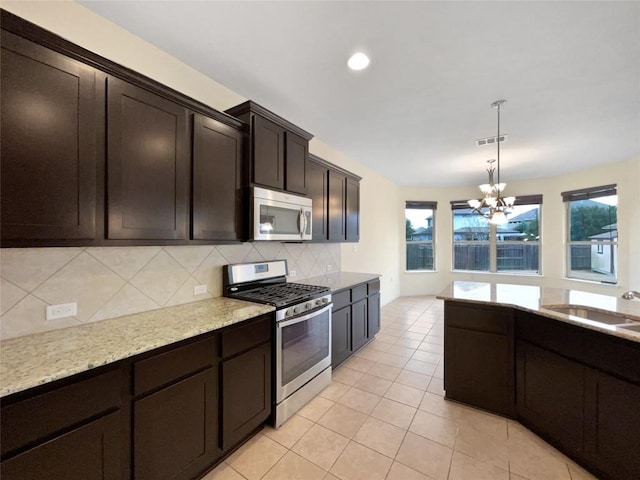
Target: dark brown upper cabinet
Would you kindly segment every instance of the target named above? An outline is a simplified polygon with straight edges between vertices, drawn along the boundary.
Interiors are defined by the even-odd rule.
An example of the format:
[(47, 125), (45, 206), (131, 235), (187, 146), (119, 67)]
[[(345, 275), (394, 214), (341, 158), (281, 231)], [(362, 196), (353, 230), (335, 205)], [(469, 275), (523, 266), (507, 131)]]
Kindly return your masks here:
[(314, 155), (309, 155), (307, 179), (308, 185), (308, 195), (312, 198), (313, 206), (313, 241), (342, 242), (357, 242), (359, 238), (359, 183), (361, 178), (347, 171), (333, 165)]
[[(238, 241), (242, 239), (241, 225), (243, 176), (242, 163), (248, 128), (241, 121), (198, 102), (155, 81), (90, 52), (4, 10), (0, 10), (2, 31), (1, 77), (1, 235), (3, 247), (195, 244)], [(280, 149), (286, 151), (286, 136), (282, 135)]]
[(181, 240), (187, 238), (187, 231), (189, 200), (189, 154), (188, 111), (183, 106), (119, 79), (109, 77), (107, 83), (107, 173), (107, 239), (162, 239)]
[(307, 175), (308, 143), (312, 135), (277, 115), (252, 101), (247, 101), (226, 111), (229, 114), (238, 118), (248, 124), (250, 128), (250, 149), (245, 179), (245, 185), (254, 184), (303, 195), (307, 195)]
[(345, 241), (345, 231), (346, 225), (345, 220), (346, 190), (345, 185), (346, 177), (338, 171), (333, 170), (329, 170), (328, 175), (328, 201), (329, 205), (328, 216), (328, 239), (331, 241)]
[(308, 161), (307, 172), (308, 195), (312, 200), (312, 240), (317, 241), (327, 241), (327, 235), (328, 197), (328, 166), (310, 156)]
[(202, 115), (195, 113), (193, 124), (192, 214), (192, 238), (198, 240), (240, 240), (242, 236), (242, 184), (241, 171), (243, 155), (243, 136), (242, 131)]
[(308, 159), (308, 141), (301, 137), (291, 132), (285, 132), (286, 140), (286, 160), (285, 183), (285, 190), (305, 195), (308, 193), (308, 179), (307, 175)]
[(346, 239), (347, 242), (357, 242), (359, 239), (359, 179), (351, 177), (346, 177), (346, 199), (345, 203)]
[(96, 215), (96, 143), (100, 130), (98, 126), (104, 93), (97, 85), (95, 69), (3, 30), (1, 61), (1, 201), (3, 246), (12, 241), (93, 239), (95, 235)]

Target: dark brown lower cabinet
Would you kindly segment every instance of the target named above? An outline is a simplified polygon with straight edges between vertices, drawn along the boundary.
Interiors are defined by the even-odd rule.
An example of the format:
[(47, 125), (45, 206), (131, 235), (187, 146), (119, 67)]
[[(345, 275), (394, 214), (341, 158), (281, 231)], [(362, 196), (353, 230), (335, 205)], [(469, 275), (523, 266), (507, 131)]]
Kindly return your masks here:
[(1, 399), (0, 427), (0, 478), (10, 480), (185, 480), (198, 478), (244, 441), (271, 416), (272, 315), (263, 315), (258, 318), (171, 345)]
[(640, 430), (640, 386), (593, 369), (585, 368), (585, 457), (597, 470), (610, 473), (609, 477), (621, 480), (636, 480), (640, 478), (640, 456), (639, 452)]
[(351, 354), (351, 307), (345, 307), (336, 311), (332, 312), (332, 366), (337, 366), (347, 359)]
[[(515, 365), (515, 383), (509, 391), (517, 393), (512, 415), (536, 433), (604, 480), (636, 480), (640, 478), (640, 456), (637, 449), (640, 444), (640, 344), (620, 338), (565, 323), (532, 313), (503, 307), (445, 301), (445, 387), (447, 397), (500, 413), (498, 409), (491, 406), (491, 391), (506, 392), (503, 381), (496, 378)], [(501, 320), (510, 313), (514, 315), (513, 328), (504, 331)], [(502, 337), (516, 342), (513, 350), (506, 349)]]
[(231, 359), (222, 362), (222, 390), (223, 446), (225, 450), (232, 448), (270, 417), (271, 413), (271, 343), (265, 343)]
[(214, 367), (174, 384), (135, 402), (133, 410), (133, 461), (134, 479), (139, 480), (159, 480), (183, 478), (191, 478), (202, 472), (216, 460), (222, 453), (219, 440), (218, 418), (218, 368)]
[(0, 463), (0, 477), (5, 480), (123, 480), (121, 464), (121, 427), (119, 411), (100, 418), (57, 437)]
[(352, 313), (352, 350), (354, 351), (360, 348), (367, 342), (368, 338), (367, 306), (367, 299), (363, 299), (351, 305)]
[(514, 416), (513, 318), (513, 314), (508, 310), (500, 308), (487, 308), (446, 302), (445, 307), (445, 388), (447, 398), (470, 404), (503, 415)]
[(519, 341), (516, 345), (516, 367), (518, 416), (526, 424), (531, 425), (553, 438), (574, 456), (583, 450), (584, 398), (584, 366), (576, 362), (526, 342)]
[(380, 293), (375, 293), (368, 298), (367, 301), (368, 327), (368, 338), (370, 339), (374, 337), (378, 333), (380, 329)]

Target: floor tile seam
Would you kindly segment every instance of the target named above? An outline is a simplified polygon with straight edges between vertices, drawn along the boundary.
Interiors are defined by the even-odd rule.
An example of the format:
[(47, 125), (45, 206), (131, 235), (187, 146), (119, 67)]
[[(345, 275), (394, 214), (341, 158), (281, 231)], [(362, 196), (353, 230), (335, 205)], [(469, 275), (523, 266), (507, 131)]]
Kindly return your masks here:
[(289, 451), (289, 449), (287, 449), (287, 451), (275, 461), (275, 462), (263, 475), (259, 477), (259, 480), (261, 480), (265, 478), (280, 462), (286, 456)]
[[(394, 459), (394, 462), (398, 463), (412, 470), (417, 472), (423, 476), (428, 480), (436, 480), (435, 478), (430, 476), (425, 473), (422, 472), (411, 466), (396, 459)], [(404, 438), (403, 441), (404, 443)]]
[[(452, 452), (457, 451), (454, 447), (457, 441), (458, 436), (459, 432), (459, 427), (460, 426), (456, 425), (456, 433), (454, 439), (454, 446), (450, 446), (432, 438), (426, 436), (418, 432), (410, 429), (413, 424), (413, 419), (408, 430), (412, 433), (422, 438), (433, 442), (448, 449), (452, 450)], [(470, 457), (472, 456), (464, 452), (458, 451)]]
[(222, 463), (224, 463), (242, 478), (246, 480), (250, 480), (245, 476), (243, 475), (235, 468), (229, 463), (226, 462), (226, 461)]

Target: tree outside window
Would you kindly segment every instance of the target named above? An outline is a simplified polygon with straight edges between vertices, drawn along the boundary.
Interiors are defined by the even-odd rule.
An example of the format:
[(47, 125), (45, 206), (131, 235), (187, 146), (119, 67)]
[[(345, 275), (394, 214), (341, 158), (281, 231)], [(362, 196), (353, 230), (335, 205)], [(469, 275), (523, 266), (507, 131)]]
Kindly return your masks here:
[(616, 184), (571, 191), (561, 193), (566, 206), (568, 227), (567, 252), (567, 277), (604, 283), (617, 283), (618, 241), (617, 210), (617, 193)]

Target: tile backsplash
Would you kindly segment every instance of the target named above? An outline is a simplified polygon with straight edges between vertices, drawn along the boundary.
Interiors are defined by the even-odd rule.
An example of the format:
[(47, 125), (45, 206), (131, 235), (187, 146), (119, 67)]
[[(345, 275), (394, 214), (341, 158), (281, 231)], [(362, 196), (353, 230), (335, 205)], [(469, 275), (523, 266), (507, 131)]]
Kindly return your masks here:
[[(297, 272), (293, 281), (340, 270), (340, 244), (309, 244), (266, 242), (233, 245), (203, 246), (47, 248), (0, 249), (0, 339), (6, 339), (46, 331), (218, 296), (222, 296), (222, 268), (224, 264), (280, 259), (287, 259), (289, 270)], [(46, 321), (45, 316), (46, 305), (77, 302), (78, 310), (75, 317)], [(207, 284), (207, 293), (194, 295), (194, 286)]]

